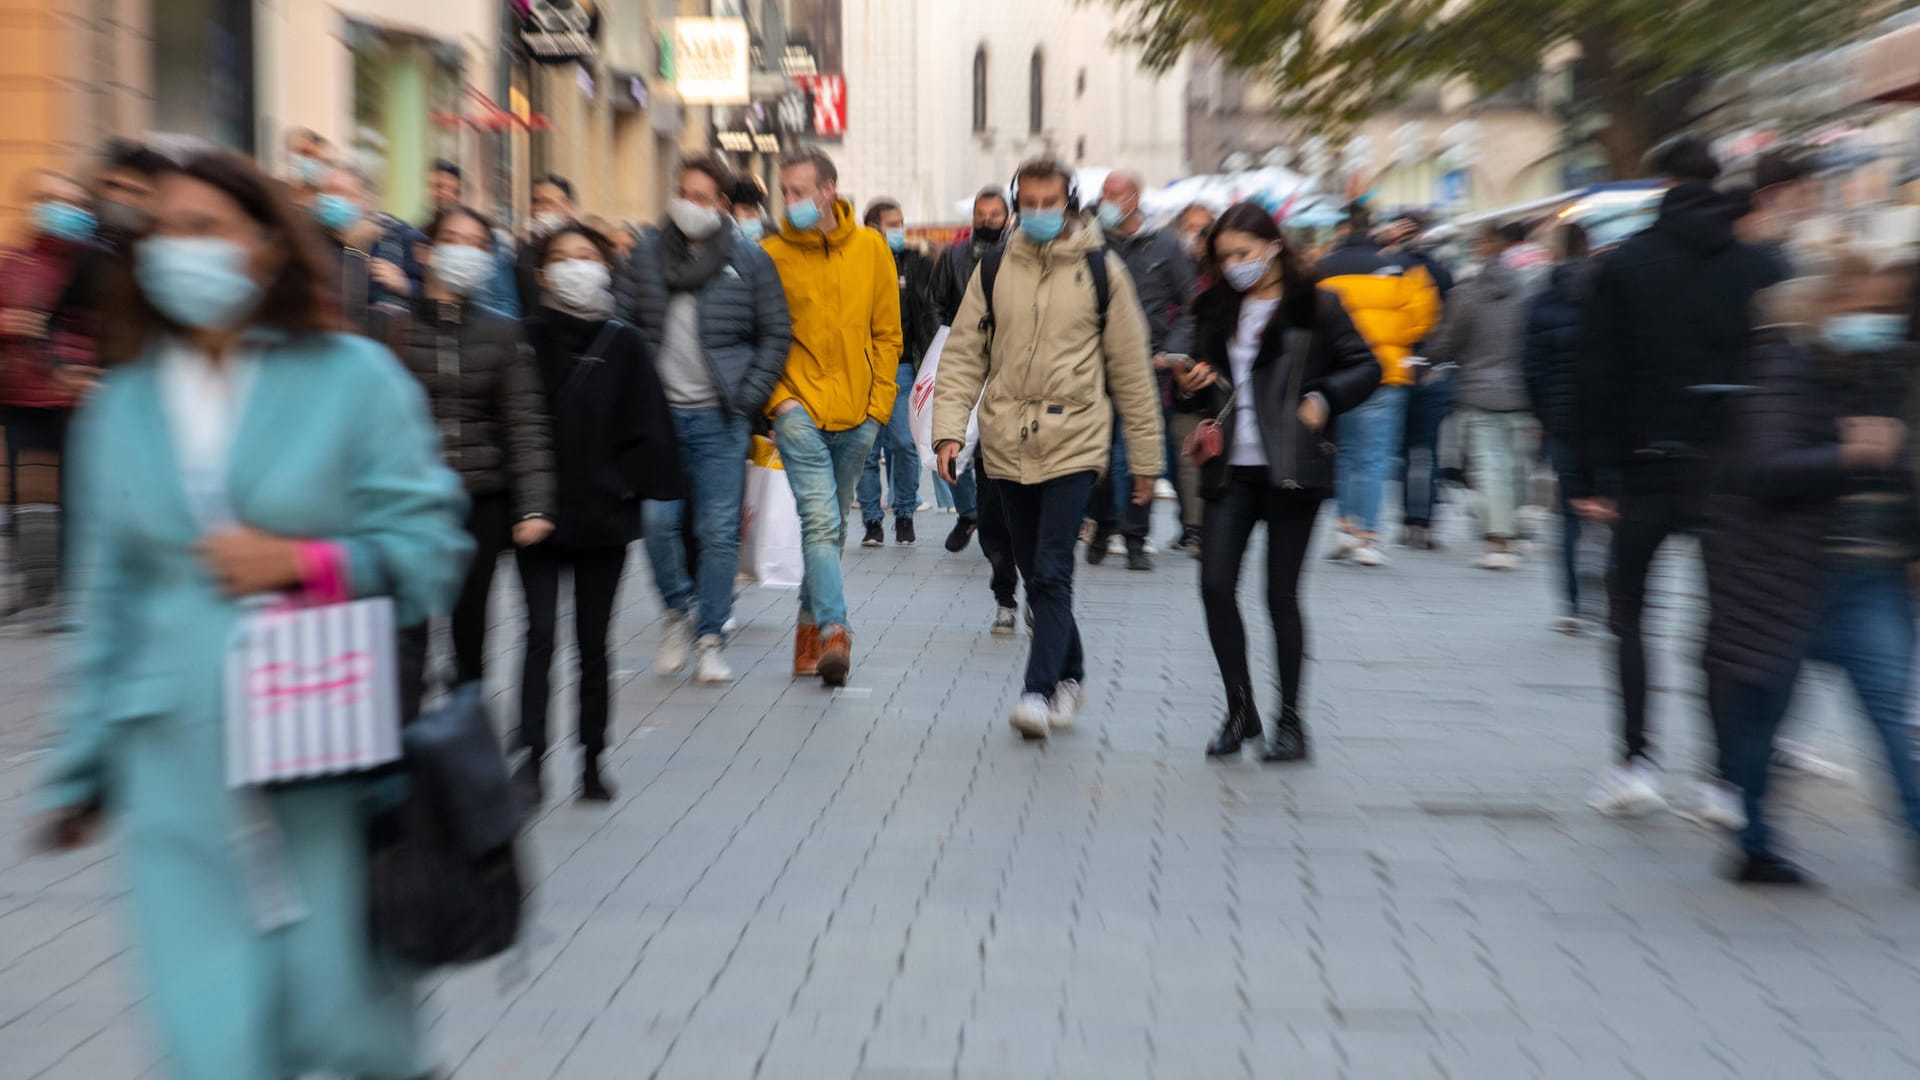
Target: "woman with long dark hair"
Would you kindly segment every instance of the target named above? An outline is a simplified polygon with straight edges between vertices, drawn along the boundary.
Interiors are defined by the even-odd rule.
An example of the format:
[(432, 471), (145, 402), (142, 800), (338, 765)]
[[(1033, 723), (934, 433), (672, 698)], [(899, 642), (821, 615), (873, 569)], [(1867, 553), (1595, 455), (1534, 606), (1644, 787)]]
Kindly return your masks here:
[[(421, 299), (389, 327), (385, 338), (426, 390), (447, 464), (459, 473), (471, 501), (466, 526), (477, 548), (451, 619), (457, 684), (482, 680), (488, 599), (501, 552), (538, 543), (552, 534), (555, 505), (553, 465), (545, 398), (518, 322), (483, 308), (495, 276), (491, 223), (480, 212), (457, 204), (439, 212), (426, 229), (430, 247), (421, 259), (428, 269)], [(426, 640), (424, 628), (409, 641), (406, 677), (414, 691), (424, 679)]]
[(450, 608), (470, 551), (459, 479), (441, 462), (423, 393), (378, 343), (342, 333), (317, 229), (253, 163), (227, 152), (203, 152), (158, 177), (152, 231), (135, 242), (131, 267), (118, 267), (106, 355), (112, 364), (72, 437), (79, 651), (51, 776), (45, 842), (63, 848), (86, 841), (103, 811), (119, 819), (135, 923), (173, 1077), (192, 1080), (332, 1075), (398, 1080), (423, 1073), (413, 979), (377, 954), (367, 930), (367, 831), (376, 783), (347, 777), (273, 787), (229, 787), (224, 662), (243, 613), (268, 594), (390, 596), (398, 626), (415, 625)]
[(1228, 715), (1206, 752), (1211, 757), (1231, 756), (1263, 733), (1248, 664), (1245, 630), (1236, 601), (1241, 568), (1255, 525), (1267, 524), (1268, 604), (1277, 642), (1281, 709), (1262, 758), (1276, 762), (1304, 760), (1309, 744), (1298, 704), (1305, 635), (1297, 595), (1304, 556), (1321, 502), (1333, 489), (1334, 449), (1330, 420), (1365, 401), (1379, 383), (1382, 370), (1336, 296), (1317, 289), (1301, 270), (1270, 214), (1257, 205), (1242, 202), (1224, 212), (1209, 234), (1207, 254), (1214, 283), (1195, 304), (1196, 362), (1176, 374), (1177, 407), (1218, 423), (1219, 453), (1202, 464), (1201, 590), (1210, 638), (1225, 686)]
[(557, 602), (563, 571), (571, 574), (580, 665), (578, 716), (583, 801), (609, 802), (615, 793), (603, 770), (611, 696), (608, 637), (629, 545), (641, 535), (641, 500), (677, 500), (687, 496), (672, 420), (651, 352), (639, 330), (613, 316), (612, 269), (616, 255), (608, 239), (584, 226), (567, 223), (542, 238), (532, 254), (541, 307), (525, 322), (552, 424), (557, 496), (555, 532), (542, 542), (519, 548), (518, 563), (529, 614), (522, 684), (519, 741), (528, 754), (515, 771), (516, 786), (531, 805), (543, 799), (542, 760), (549, 747), (547, 721)]

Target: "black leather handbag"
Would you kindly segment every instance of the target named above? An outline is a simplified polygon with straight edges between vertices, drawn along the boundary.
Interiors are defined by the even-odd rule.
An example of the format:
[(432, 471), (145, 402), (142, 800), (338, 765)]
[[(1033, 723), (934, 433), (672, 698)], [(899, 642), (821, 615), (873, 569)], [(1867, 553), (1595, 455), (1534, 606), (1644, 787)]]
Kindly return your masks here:
[(427, 968), (472, 963), (506, 952), (518, 940), (526, 900), (515, 846), (523, 815), (510, 789), (506, 762), (477, 683), (456, 687), (437, 708), (408, 722), (403, 731), (403, 777), (407, 791), (399, 805), (376, 819), (369, 854), (369, 901), (372, 936), (378, 944), (401, 959)]

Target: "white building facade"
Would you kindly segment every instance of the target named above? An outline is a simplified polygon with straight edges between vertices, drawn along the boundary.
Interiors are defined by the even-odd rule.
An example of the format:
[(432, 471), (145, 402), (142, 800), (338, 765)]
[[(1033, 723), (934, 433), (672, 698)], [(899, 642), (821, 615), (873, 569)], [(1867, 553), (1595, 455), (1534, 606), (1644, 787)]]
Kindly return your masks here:
[(847, 87), (844, 139), (821, 144), (839, 163), (842, 191), (861, 207), (882, 194), (900, 201), (910, 224), (962, 223), (967, 216), (957, 208), (985, 185), (1007, 183), (1021, 160), (1049, 153), (1070, 167), (1129, 169), (1156, 186), (1186, 175), (1185, 65), (1158, 77), (1111, 41), (1116, 21), (1106, 6), (1057, 0), (841, 0)]

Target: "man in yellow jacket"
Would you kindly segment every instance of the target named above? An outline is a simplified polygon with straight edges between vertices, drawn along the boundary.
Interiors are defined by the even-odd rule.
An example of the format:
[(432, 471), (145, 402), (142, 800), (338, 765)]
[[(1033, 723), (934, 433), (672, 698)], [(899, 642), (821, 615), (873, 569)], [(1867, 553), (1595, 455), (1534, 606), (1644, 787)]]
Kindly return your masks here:
[(1411, 352), (1439, 322), (1441, 301), (1436, 285), (1424, 267), (1385, 253), (1369, 234), (1369, 217), (1364, 204), (1351, 206), (1343, 238), (1319, 263), (1320, 286), (1339, 295), (1355, 325), (1384, 368), (1381, 385), (1364, 404), (1339, 418), (1337, 435), (1336, 494), (1339, 515), (1334, 558), (1350, 558), (1360, 566), (1381, 566), (1387, 561), (1379, 546), (1379, 521), (1383, 490), (1389, 469), (1401, 452), (1410, 386), (1414, 380)]
[(861, 470), (881, 425), (889, 419), (897, 391), (895, 374), (903, 347), (896, 272), (888, 242), (877, 232), (860, 226), (849, 203), (837, 198), (837, 168), (826, 154), (811, 148), (782, 159), (779, 188), (786, 207), (783, 229), (764, 243), (782, 281), (792, 319), (792, 341), (787, 366), (767, 405), (782, 463), (795, 497), (801, 523), (804, 568), (794, 655), (795, 677), (818, 675), (829, 686), (843, 686), (850, 672), (852, 643), (841, 570), (847, 517)]

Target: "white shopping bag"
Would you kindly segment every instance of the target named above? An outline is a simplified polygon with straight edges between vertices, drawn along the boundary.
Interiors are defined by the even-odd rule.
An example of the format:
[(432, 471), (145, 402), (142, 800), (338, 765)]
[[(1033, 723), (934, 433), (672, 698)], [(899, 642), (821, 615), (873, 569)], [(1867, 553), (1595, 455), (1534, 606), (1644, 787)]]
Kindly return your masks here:
[(743, 512), (739, 570), (765, 587), (798, 588), (802, 582), (804, 569), (800, 521), (792, 490), (770, 440), (756, 437), (747, 470)]
[(249, 787), (364, 771), (397, 761), (402, 757), (393, 604), (387, 597), (308, 607), (282, 606), (244, 614), (228, 650), (225, 663), (229, 785)]
[[(942, 326), (929, 346), (909, 393), (909, 426), (922, 462), (933, 463), (935, 459), (932, 442), (933, 398), (940, 357), (949, 334), (949, 328)], [(971, 466), (978, 442), (978, 405), (970, 415), (964, 445), (956, 469), (962, 472)]]

